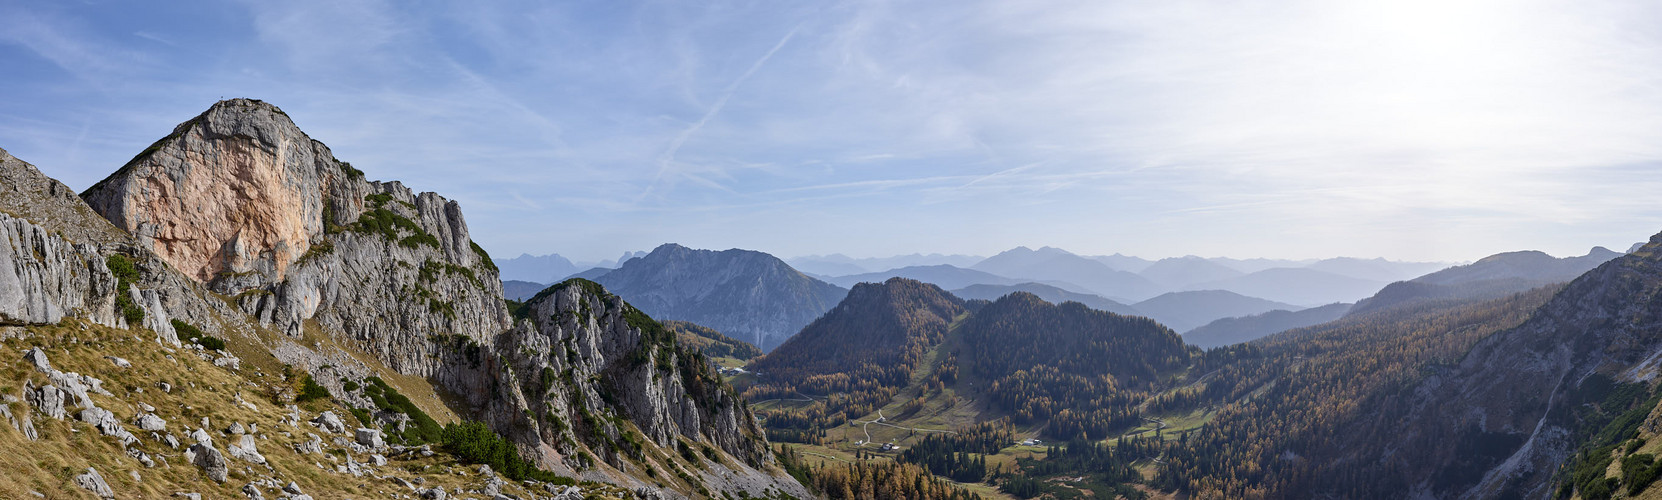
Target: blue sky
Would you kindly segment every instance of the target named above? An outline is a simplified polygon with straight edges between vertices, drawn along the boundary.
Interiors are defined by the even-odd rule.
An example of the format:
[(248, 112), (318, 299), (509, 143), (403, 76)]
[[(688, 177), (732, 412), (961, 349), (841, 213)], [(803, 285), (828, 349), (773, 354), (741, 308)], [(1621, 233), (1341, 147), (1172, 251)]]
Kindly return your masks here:
[(1662, 229), (1662, 6), (1650, 2), (1230, 1), (1068, 2), (623, 2), (38, 2), (0, 0), (0, 146), (80, 190), (221, 97), (254, 97), (280, 105), (307, 132), (368, 174), (461, 201), (476, 240), (499, 256), (556, 252), (578, 259), (601, 259), (671, 241), (702, 248), (751, 248), (786, 256), (830, 253), (869, 256), (922, 252), (990, 254), (1018, 245), (1063, 247), (1077, 253), (1299, 258), (1345, 256), (1466, 261), (1500, 251), (1534, 248), (1565, 256), (1600, 244), (1619, 250)]

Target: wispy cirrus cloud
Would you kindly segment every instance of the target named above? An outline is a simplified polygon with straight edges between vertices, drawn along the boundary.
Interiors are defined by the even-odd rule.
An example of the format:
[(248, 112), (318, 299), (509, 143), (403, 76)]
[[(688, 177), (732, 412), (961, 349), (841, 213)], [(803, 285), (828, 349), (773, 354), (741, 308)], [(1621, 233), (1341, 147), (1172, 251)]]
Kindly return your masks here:
[(1083, 253), (1308, 257), (1347, 255), (1466, 261), (1496, 251), (1534, 247), (1564, 254), (1595, 243), (1616, 247), (1662, 228), (1662, 214), (1649, 200), (1662, 180), (1662, 82), (1662, 7), (1637, 1), (1386, 2), (1058, 1), (1033, 2), (838, 2), (826, 4), (621, 2), (406, 5), (394, 2), (237, 3), (198, 8), (0, 5), (14, 29), (0, 32), (0, 61), (17, 70), (0, 87), (0, 145), (75, 184), (94, 182), (169, 128), (221, 97), (256, 96), (281, 105), (308, 131), (362, 170), (463, 201), (476, 236), (491, 249), (596, 259), (670, 240), (715, 247), (748, 246), (787, 254), (989, 253), (1020, 244), (1061, 246)]

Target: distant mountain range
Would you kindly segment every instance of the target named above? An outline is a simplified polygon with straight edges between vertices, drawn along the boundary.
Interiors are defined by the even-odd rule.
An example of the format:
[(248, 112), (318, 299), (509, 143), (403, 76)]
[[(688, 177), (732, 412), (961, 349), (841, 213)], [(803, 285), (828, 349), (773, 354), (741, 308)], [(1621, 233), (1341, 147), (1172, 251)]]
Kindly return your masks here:
[(766, 339), (773, 336), (776, 343), (790, 337), (841, 300), (846, 293), (845, 289), (804, 275), (777, 258), (762, 252), (734, 249), (722, 251), (696, 250), (674, 244), (664, 244), (646, 255), (628, 260), (619, 268), (592, 278), (652, 317), (693, 322), (766, 349), (771, 346)]
[(1622, 254), (1602, 247), (1594, 247), (1584, 256), (1575, 257), (1555, 258), (1543, 252), (1535, 251), (1508, 252), (1490, 256), (1468, 265), (1453, 267), (1415, 278), (1415, 282), (1443, 285), (1464, 284), (1493, 279), (1515, 278), (1527, 280), (1542, 284), (1568, 281)]
[[(987, 258), (961, 254), (916, 254), (877, 258), (853, 258), (839, 254), (803, 256), (789, 259), (788, 265), (812, 278), (846, 288), (861, 282), (882, 282), (895, 276), (936, 284), (944, 289), (959, 290), (976, 285), (1010, 286), (1036, 282), (1074, 294), (1089, 295), (1123, 305), (1173, 291), (1226, 290), (1242, 295), (1302, 306), (1355, 301), (1373, 294), (1389, 282), (1412, 278), (1447, 266), (1443, 263), (1390, 261), (1382, 259), (1335, 258), (1315, 260), (1205, 258), (1189, 256), (1152, 260), (1120, 254), (1105, 256), (1081, 256), (1055, 247), (1018, 247)], [(498, 261), (504, 280), (551, 283), (574, 277), (595, 279), (610, 272), (618, 263), (645, 256), (647, 252), (624, 252), (617, 261), (577, 264), (557, 254), (537, 256), (527, 255)], [(1039, 289), (1028, 290), (1046, 296)]]
[(968, 267), (986, 258), (973, 255), (915, 254), (876, 258), (851, 258), (841, 254), (829, 255), (811, 255), (785, 259), (791, 266), (803, 272), (829, 276), (842, 276), (876, 272), (907, 267), (949, 265), (957, 267)]
[(1143, 315), (1133, 307), (1100, 296), (1073, 292), (1053, 286), (1039, 283), (1023, 283), (1014, 285), (977, 284), (953, 290), (951, 294), (964, 299), (976, 299), (992, 301), (1015, 292), (1024, 292), (1032, 294), (1046, 301), (1056, 304), (1072, 301), (1080, 303), (1094, 309), (1125, 315)]
[(581, 270), (569, 260), (557, 254), (552, 254), (537, 256), (523, 254), (518, 257), (507, 259), (500, 259), (495, 261), (501, 272), (502, 280), (507, 281), (512, 280), (517, 281), (539, 283), (554, 283)]
[(1338, 302), (1355, 301), (1370, 296), (1385, 286), (1389, 282), (1356, 278), (1308, 268), (1271, 268), (1227, 279), (1189, 285), (1190, 290), (1216, 289), (1232, 291), (1243, 295), (1304, 306), (1310, 306)]
[[(919, 264), (851, 274), (813, 276), (764, 253), (746, 251), (747, 259), (696, 258), (704, 284), (689, 281), (684, 264), (662, 262), (668, 254), (626, 252), (619, 258), (628, 270), (594, 267), (578, 272), (572, 262), (555, 254), (503, 260), (505, 297), (525, 298), (542, 289), (541, 283), (579, 277), (599, 281), (653, 315), (702, 323), (766, 350), (783, 341), (841, 298), (842, 290), (863, 282), (879, 283), (898, 277), (933, 284), (967, 299), (996, 300), (1017, 291), (1027, 292), (1053, 303), (1078, 302), (1091, 308), (1126, 315), (1148, 316), (1181, 333), (1221, 320), (1278, 311), (1296, 312), (1313, 305), (1355, 301), (1378, 293), (1389, 280), (1405, 278), (1443, 264), (1343, 258), (1319, 260), (1235, 259), (1186, 256), (1153, 261), (1124, 255), (1085, 257), (1052, 247), (1018, 247), (984, 259), (976, 256), (935, 254), (856, 259), (836, 254), (794, 258), (792, 262), (828, 274), (896, 263)], [(1467, 276), (1500, 266), (1520, 266), (1557, 277), (1586, 265), (1570, 263), (1563, 270), (1521, 262), (1532, 254), (1522, 253), (1513, 258), (1493, 258), (1432, 276)], [(1324, 317), (1320, 312), (1285, 317), (1279, 314), (1231, 324), (1230, 339), (1273, 334), (1262, 326), (1241, 330), (1243, 325), (1283, 325)], [(1447, 290), (1430, 291), (1421, 285), (1408, 295), (1422, 296), (1455, 293)], [(1488, 284), (1488, 288), (1515, 290), (1523, 285)], [(566, 273), (532, 280), (514, 277)], [(658, 250), (686, 249), (673, 244)], [(1363, 311), (1382, 302), (1357, 306)], [(1385, 296), (1403, 295), (1400, 288)], [(734, 280), (753, 279), (742, 286)], [(1144, 299), (1135, 303), (1122, 297)]]
[(1304, 308), (1295, 305), (1246, 296), (1225, 290), (1203, 290), (1168, 293), (1131, 305), (1136, 311), (1167, 326), (1180, 333), (1222, 318), (1245, 316), (1276, 310), (1296, 311)]
[(906, 278), (933, 284), (943, 288), (959, 288), (976, 284), (1015, 285), (1023, 281), (981, 271), (942, 264), (930, 266), (910, 266), (883, 271), (844, 276), (833, 277), (826, 280), (836, 285), (850, 288), (861, 282), (882, 283), (893, 277)]
[[(1220, 319), (1184, 333), (1185, 341), (1201, 347), (1208, 348), (1250, 341), (1278, 332), (1321, 324), (1346, 316), (1358, 316), (1390, 308), (1429, 301), (1469, 301), (1493, 299), (1547, 285), (1569, 281), (1622, 254), (1597, 246), (1585, 256), (1556, 258), (1538, 251), (1507, 252), (1487, 257), (1471, 264), (1444, 269), (1409, 280), (1391, 283), (1370, 297), (1355, 304), (1335, 304), (1297, 311), (1273, 311), (1251, 316)], [(1312, 264), (1310, 268), (1338, 268), (1358, 275), (1375, 268), (1381, 277), (1415, 267), (1409, 263), (1392, 263), (1383, 266), (1376, 261), (1356, 259), (1331, 259)]]
[(510, 300), (523, 301), (529, 299), (548, 287), (546, 284), (526, 281), (514, 280), (503, 280), (503, 297)]
[(1163, 290), (1158, 285), (1139, 275), (1114, 269), (1099, 261), (1079, 256), (1057, 248), (1045, 247), (1035, 250), (1023, 246), (992, 256), (976, 264), (970, 268), (996, 275), (1030, 281), (1053, 281), (1077, 284), (1099, 295), (1114, 299), (1142, 300), (1157, 295)]
[(1449, 267), (1449, 263), (1433, 262), (1409, 262), (1389, 261), (1381, 258), (1363, 259), (1343, 257), (1320, 260), (1305, 267), (1309, 269), (1360, 279), (1385, 282), (1390, 282), (1409, 279)]
[(1567, 282), (1623, 254), (1600, 247), (1595, 247), (1584, 256), (1556, 258), (1539, 251), (1506, 252), (1486, 257), (1468, 265), (1457, 266), (1424, 275), (1409, 281), (1393, 283), (1368, 299), (1358, 302), (1348, 314), (1355, 315), (1428, 300), (1446, 300), (1450, 299), (1471, 300), (1499, 297), (1554, 283)]
[(1152, 265), (1155, 261), (1133, 256), (1128, 256), (1117, 253), (1109, 256), (1100, 256), (1088, 257), (1105, 264), (1114, 269), (1133, 273), (1140, 272)]
[(536, 255), (522, 254), (518, 257), (497, 260), (495, 263), (501, 271), (503, 280), (513, 280), (537, 283), (557, 283), (569, 277), (588, 277), (579, 275), (595, 268), (616, 269), (621, 262), (647, 255), (647, 251), (623, 252), (618, 260), (584, 261), (574, 262), (558, 254)]
[(1218, 281), (1238, 277), (1246, 274), (1238, 270), (1197, 256), (1181, 257), (1164, 259), (1154, 262), (1138, 273), (1150, 281), (1166, 289), (1179, 290), (1194, 284)]
[(1183, 333), (1185, 342), (1206, 349), (1250, 341), (1283, 331), (1325, 323), (1342, 318), (1352, 305), (1347, 303), (1337, 303), (1297, 311), (1277, 310), (1246, 316), (1222, 318)]

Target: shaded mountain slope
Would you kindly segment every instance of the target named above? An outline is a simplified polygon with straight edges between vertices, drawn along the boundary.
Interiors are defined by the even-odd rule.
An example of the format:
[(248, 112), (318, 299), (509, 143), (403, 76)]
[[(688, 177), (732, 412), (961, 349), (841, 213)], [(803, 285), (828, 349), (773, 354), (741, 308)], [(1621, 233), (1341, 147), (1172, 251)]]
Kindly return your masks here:
[[(1609, 261), (1568, 284), (1521, 325), (1481, 340), (1457, 363), (1426, 379), (1400, 402), (1405, 410), (1397, 419), (1365, 422), (1395, 436), (1374, 447), (1335, 445), (1360, 458), (1379, 457), (1387, 467), (1379, 471), (1382, 484), (1414, 485), (1436, 496), (1477, 498), (1542, 497), (1552, 494), (1558, 468), (1603, 421), (1583, 409), (1586, 403), (1603, 400), (1611, 382), (1647, 381), (1658, 375), (1655, 360), (1662, 351), (1662, 286), (1662, 239), (1661, 235), (1637, 252)], [(1474, 450), (1466, 444), (1483, 443)]]
[(1622, 254), (1600, 247), (1594, 247), (1588, 254), (1577, 257), (1555, 258), (1543, 252), (1535, 251), (1508, 252), (1490, 256), (1468, 265), (1453, 267), (1415, 278), (1414, 282), (1442, 285), (1458, 285), (1498, 279), (1521, 279), (1538, 285), (1568, 281)]
[(1306, 307), (1337, 302), (1353, 302), (1372, 295), (1387, 284), (1387, 282), (1354, 278), (1312, 269), (1300, 268), (1273, 268), (1255, 272), (1234, 278), (1191, 285), (1192, 290), (1210, 289), (1230, 291), (1244, 295)]
[(993, 301), (1015, 292), (1025, 292), (1033, 294), (1046, 301), (1057, 304), (1070, 301), (1081, 303), (1094, 309), (1125, 315), (1141, 315), (1134, 307), (1095, 295), (1076, 293), (1052, 286), (1038, 283), (1024, 283), (1013, 285), (995, 285), (983, 284), (973, 285), (952, 291), (953, 295), (966, 299), (976, 299)]
[(851, 383), (868, 379), (887, 387), (903, 387), (925, 350), (941, 342), (952, 320), (965, 312), (963, 301), (931, 284), (900, 278), (893, 278), (883, 283), (863, 283), (855, 286), (843, 301), (772, 352), (752, 363), (751, 370), (763, 373), (768, 384), (776, 383), (819, 394), (844, 391), (851, 388)]
[[(1557, 289), (1547, 288), (1488, 301), (1452, 300), (1426, 302), (1360, 315), (1350, 315), (1336, 321), (1277, 333), (1251, 343), (1220, 349), (1230, 362), (1205, 371), (1198, 384), (1177, 393), (1195, 395), (1172, 400), (1183, 405), (1218, 405), (1212, 421), (1169, 450), (1154, 482), (1157, 487), (1203, 498), (1421, 498), (1421, 482), (1434, 476), (1428, 473), (1407, 484), (1396, 482), (1397, 466), (1382, 466), (1383, 460), (1452, 444), (1477, 448), (1477, 444), (1403, 438), (1405, 430), (1391, 423), (1417, 407), (1401, 398), (1414, 396), (1416, 383), (1434, 384), (1440, 367), (1459, 362), (1476, 343), (1522, 323), (1551, 298)], [(1506, 383), (1493, 387), (1501, 392), (1529, 386)]]
[(1234, 292), (1222, 290), (1203, 290), (1199, 291), (1171, 292), (1131, 305), (1140, 314), (1151, 318), (1181, 333), (1222, 318), (1238, 317), (1278, 310), (1301, 310), (1299, 306), (1246, 296)]
[(1113, 299), (1141, 300), (1157, 295), (1161, 288), (1140, 275), (1116, 270), (1099, 261), (1076, 255), (1057, 248), (1045, 247), (1035, 250), (1024, 247), (1017, 247), (986, 259), (974, 265), (972, 269), (1024, 281), (1051, 281), (1077, 284), (1099, 295)]
[(511, 280), (502, 281), (504, 298), (519, 301), (523, 301), (535, 295), (547, 287), (548, 285), (541, 283)]
[(1558, 258), (1536, 251), (1509, 252), (1490, 256), (1468, 265), (1453, 267), (1425, 275), (1406, 282), (1391, 283), (1373, 296), (1357, 303), (1350, 314), (1357, 314), (1420, 301), (1458, 299), (1490, 299), (1550, 284), (1566, 282), (1601, 264), (1621, 255), (1596, 246), (1586, 256)]
[(761, 356), (764, 352), (751, 344), (728, 337), (713, 329), (688, 322), (671, 320), (665, 320), (660, 323), (675, 333), (679, 346), (696, 349), (711, 358), (725, 357), (745, 361)]
[(804, 275), (773, 256), (761, 252), (733, 249), (722, 251), (696, 250), (673, 244), (664, 244), (646, 255), (629, 260), (621, 267), (594, 279), (654, 317), (687, 321), (707, 326), (765, 349), (769, 347), (764, 340), (770, 336), (780, 339), (788, 338), (836, 304), (846, 294), (846, 290)]
[(1182, 257), (1162, 259), (1153, 263), (1137, 274), (1166, 289), (1180, 289), (1193, 284), (1222, 280), (1241, 276), (1245, 273), (1197, 256)]
[(1182, 335), (1186, 342), (1206, 349), (1255, 340), (1278, 332), (1325, 323), (1342, 317), (1351, 308), (1352, 304), (1338, 303), (1298, 311), (1276, 310), (1246, 316), (1223, 318), (1187, 331)]
[(936, 285), (944, 289), (956, 289), (978, 284), (1011, 285), (1021, 283), (1021, 280), (999, 276), (986, 272), (946, 265), (935, 265), (931, 266), (913, 266), (893, 269), (885, 271), (833, 277), (830, 282), (839, 286), (851, 287), (861, 282), (880, 283), (896, 277), (919, 281)]
[(1077, 303), (1051, 304), (1029, 293), (1017, 292), (978, 309), (956, 330), (961, 338), (954, 356), (964, 371), (990, 381), (986, 392), (996, 405), (1012, 414), (1017, 424), (1050, 420), (1047, 433), (1062, 440), (1077, 437), (1104, 439), (1113, 431), (1140, 422), (1139, 402), (1162, 386), (1160, 376), (1186, 368), (1197, 351), (1169, 329), (1149, 319), (1094, 310)]

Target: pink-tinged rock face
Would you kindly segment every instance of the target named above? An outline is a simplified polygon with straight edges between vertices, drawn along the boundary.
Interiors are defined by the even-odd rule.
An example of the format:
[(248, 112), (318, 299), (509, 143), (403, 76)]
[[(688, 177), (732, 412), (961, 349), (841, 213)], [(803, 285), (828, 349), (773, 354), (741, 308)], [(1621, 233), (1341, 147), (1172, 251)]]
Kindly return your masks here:
[(129, 166), (87, 191), (85, 198), (99, 213), (138, 237), (171, 265), (199, 281), (210, 282), (223, 275), (260, 274), (265, 282), (282, 280), (289, 266), (305, 254), (313, 237), (320, 233), (328, 183), (333, 181), (338, 168), (325, 147), (309, 139), (277, 108), (256, 101), (236, 100), (222, 102), (201, 116), (185, 124)]
[(289, 265), (307, 250), (311, 234), (307, 221), (320, 216), (307, 210), (308, 200), (313, 208), (321, 205), (322, 189), (300, 192), (283, 165), (283, 148), (273, 152), (264, 150), (247, 138), (233, 137), (212, 143), (212, 148), (184, 150), (170, 171), (151, 167), (146, 176), (138, 180), (139, 189), (127, 198), (124, 225), (134, 231), (143, 223), (153, 224), (154, 251), (177, 268), (204, 282), (222, 272), (243, 273), (269, 268), (279, 280)]

